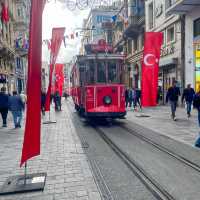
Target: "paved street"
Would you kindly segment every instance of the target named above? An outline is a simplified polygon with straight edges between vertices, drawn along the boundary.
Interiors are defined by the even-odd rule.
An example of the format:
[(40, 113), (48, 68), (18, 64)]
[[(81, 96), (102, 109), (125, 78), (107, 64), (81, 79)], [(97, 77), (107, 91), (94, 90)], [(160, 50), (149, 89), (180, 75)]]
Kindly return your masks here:
[[(134, 112), (132, 109), (128, 108), (127, 116), (126, 119), (134, 122), (140, 125), (150, 129), (161, 134), (167, 135), (168, 136), (174, 139), (182, 142), (186, 144), (193, 145), (195, 140), (198, 135), (199, 129), (197, 119), (197, 113), (195, 109), (194, 111), (193, 109), (191, 118), (188, 119), (184, 108), (180, 107), (177, 108), (176, 117), (177, 115), (177, 121), (173, 121), (170, 117), (170, 107), (168, 106), (157, 106), (159, 107), (149, 108), (144, 108), (141, 113), (140, 111)], [(140, 114), (148, 115), (150, 117), (140, 117)]]
[[(42, 148), (41, 155), (28, 162), (28, 173), (43, 172), (47, 172), (47, 179), (44, 192), (38, 192), (23, 194), (5, 196), (1, 196), (0, 200), (25, 200), (29, 199), (46, 200), (56, 199), (60, 200), (64, 199), (74, 200), (72, 199), (81, 200), (96, 200), (101, 199), (96, 185), (85, 155), (82, 149), (79, 138), (75, 132), (74, 126), (67, 111), (65, 106), (63, 106), (64, 111), (55, 114), (52, 110), (52, 119), (56, 119), (57, 123), (49, 125), (42, 125)], [(8, 128), (4, 129), (0, 129), (0, 186), (9, 176), (23, 174), (24, 168), (20, 169), (19, 167), (23, 134), (23, 130), (17, 129), (18, 130), (13, 129), (13, 123), (9, 120)]]
[[(63, 101), (63, 111), (55, 114), (53, 109), (50, 116), (58, 122), (56, 124), (46, 125), (42, 125), (42, 150), (41, 155), (28, 162), (28, 173), (43, 172), (47, 172), (48, 175), (44, 192), (38, 192), (23, 194), (5, 196), (1, 196), (0, 200), (8, 199), (11, 200), (18, 199), (22, 200), (29, 199), (53, 199), (78, 199), (82, 200), (87, 199), (101, 199), (100, 194), (98, 190), (85, 154), (82, 149), (80, 140), (76, 132), (75, 124), (72, 121), (70, 112)], [(177, 121), (172, 121), (169, 116), (169, 107), (165, 106), (160, 106), (155, 108), (144, 108), (142, 112), (134, 112), (128, 108), (127, 119), (129, 123), (134, 122), (161, 134), (169, 136), (174, 139), (190, 145), (193, 145), (198, 132), (196, 111), (192, 111), (192, 117), (187, 119), (184, 108), (177, 108)], [(23, 129), (13, 129), (12, 117), (9, 114), (8, 127), (5, 129), (1, 128), (0, 131), (0, 182), (1, 186), (5, 180), (10, 176), (14, 175), (23, 174), (23, 168), (19, 169), (19, 164), (23, 135)], [(150, 115), (148, 117), (140, 117), (140, 114)], [(46, 121), (47, 116), (41, 121)]]

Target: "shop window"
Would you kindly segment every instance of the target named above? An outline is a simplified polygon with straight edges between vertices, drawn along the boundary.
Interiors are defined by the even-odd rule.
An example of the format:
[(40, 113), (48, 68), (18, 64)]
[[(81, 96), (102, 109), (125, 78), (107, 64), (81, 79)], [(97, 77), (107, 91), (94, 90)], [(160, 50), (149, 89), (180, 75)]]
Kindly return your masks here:
[(128, 54), (131, 54), (132, 52), (132, 40), (128, 40)]
[(138, 49), (138, 37), (134, 39), (134, 51), (137, 51)]
[(167, 43), (171, 43), (175, 41), (175, 27), (173, 26), (167, 29)]
[(163, 35), (163, 41), (162, 46), (165, 46), (166, 40), (166, 36), (165, 31), (162, 31)]
[(194, 23), (194, 37), (200, 36), (200, 18), (199, 18), (195, 20)]
[(154, 17), (153, 8), (153, 2), (149, 4), (148, 7), (148, 17), (149, 23), (148, 21), (149, 29), (152, 29), (154, 24), (153, 22), (154, 18), (153, 15)]

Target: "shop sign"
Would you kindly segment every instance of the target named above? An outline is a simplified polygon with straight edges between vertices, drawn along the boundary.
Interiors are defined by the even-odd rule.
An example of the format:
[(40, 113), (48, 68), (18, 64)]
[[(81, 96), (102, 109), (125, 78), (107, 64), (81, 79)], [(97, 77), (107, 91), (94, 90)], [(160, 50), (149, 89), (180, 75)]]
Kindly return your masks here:
[(161, 49), (161, 57), (162, 57), (173, 54), (175, 52), (175, 48), (174, 45), (170, 45), (168, 46), (167, 46)]

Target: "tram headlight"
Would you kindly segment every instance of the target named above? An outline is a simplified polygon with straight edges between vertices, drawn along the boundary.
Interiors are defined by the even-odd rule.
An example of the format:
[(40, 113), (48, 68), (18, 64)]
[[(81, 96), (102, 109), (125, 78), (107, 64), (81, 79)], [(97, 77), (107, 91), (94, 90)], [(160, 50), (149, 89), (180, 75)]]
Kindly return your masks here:
[(112, 102), (112, 100), (110, 96), (105, 96), (103, 100), (106, 105), (110, 105)]

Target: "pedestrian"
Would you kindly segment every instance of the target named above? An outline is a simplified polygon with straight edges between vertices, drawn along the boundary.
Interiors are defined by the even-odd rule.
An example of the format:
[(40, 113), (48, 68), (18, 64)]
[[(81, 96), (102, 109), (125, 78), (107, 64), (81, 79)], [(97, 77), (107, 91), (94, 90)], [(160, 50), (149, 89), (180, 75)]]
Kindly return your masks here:
[(54, 94), (52, 92), (50, 95), (50, 103), (51, 105), (54, 99)]
[(6, 88), (4, 87), (2, 87), (0, 93), (0, 111), (2, 118), (3, 123), (2, 127), (7, 127), (7, 122), (8, 106), (8, 99), (9, 97), (6, 93)]
[(13, 91), (13, 96), (10, 96), (9, 99), (8, 103), (9, 107), (9, 110), (12, 112), (14, 124), (15, 128), (21, 128), (22, 112), (24, 109), (24, 104), (21, 98), (17, 93), (16, 91)]
[(178, 99), (180, 95), (180, 90), (178, 86), (177, 88), (177, 81), (173, 81), (173, 82), (172, 86), (168, 89), (166, 97), (166, 103), (168, 103), (168, 99), (169, 100), (171, 108), (171, 116), (174, 121), (176, 120), (176, 116), (175, 114), (177, 105)]
[(27, 96), (26, 96), (24, 91), (22, 90), (20, 94), (20, 96), (24, 104), (26, 104), (27, 100)]
[(54, 96), (55, 110), (56, 111), (61, 111), (61, 97), (58, 91), (56, 91)]
[(42, 90), (41, 93), (41, 109), (43, 117), (45, 114), (45, 104), (46, 98), (46, 94), (45, 90)]
[(157, 104), (161, 103), (160, 102), (161, 99), (162, 101), (162, 90), (161, 86), (158, 86), (157, 97)]
[(129, 103), (129, 89), (127, 87), (125, 90), (125, 103), (126, 109)]
[(142, 110), (141, 101), (141, 90), (137, 88), (136, 91), (136, 107), (138, 103), (138, 106), (139, 104), (140, 110)]
[(187, 88), (184, 89), (182, 96), (182, 105), (185, 98), (186, 106), (187, 106), (186, 110), (187, 108), (187, 113), (188, 119), (191, 115), (191, 109), (193, 100), (195, 93), (194, 89), (192, 87), (191, 89), (191, 84), (189, 84), (188, 83)]
[[(198, 116), (198, 124), (200, 128), (200, 87), (197, 92), (194, 96), (193, 101), (193, 106), (196, 110), (197, 108)], [(196, 141), (195, 142), (195, 146), (200, 148), (200, 133), (199, 131), (199, 135)]]

